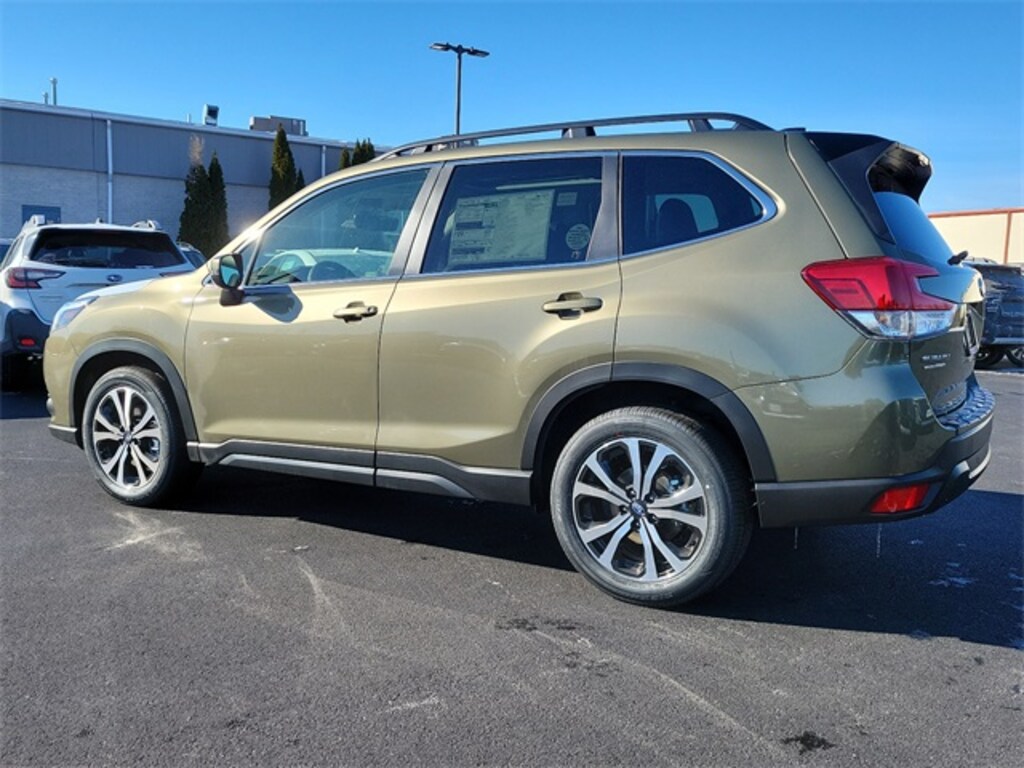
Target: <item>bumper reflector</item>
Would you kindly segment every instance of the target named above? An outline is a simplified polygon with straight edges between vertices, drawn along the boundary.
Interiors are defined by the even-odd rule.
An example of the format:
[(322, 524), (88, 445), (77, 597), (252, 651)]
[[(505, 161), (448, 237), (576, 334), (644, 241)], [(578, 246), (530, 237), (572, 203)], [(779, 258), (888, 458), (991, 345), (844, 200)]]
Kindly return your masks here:
[(925, 483), (888, 489), (877, 498), (871, 508), (871, 514), (894, 514), (914, 511), (922, 505), (928, 494), (931, 485)]

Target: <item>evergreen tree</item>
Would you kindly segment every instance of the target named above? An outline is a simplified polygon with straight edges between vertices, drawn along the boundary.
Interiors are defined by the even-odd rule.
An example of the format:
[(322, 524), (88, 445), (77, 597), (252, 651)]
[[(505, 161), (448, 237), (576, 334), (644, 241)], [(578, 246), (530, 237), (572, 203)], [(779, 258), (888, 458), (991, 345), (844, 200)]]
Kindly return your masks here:
[(269, 186), (269, 208), (272, 209), (289, 197), (295, 192), (297, 179), (294, 158), (283, 127), (279, 125), (276, 134), (273, 149), (270, 181)]
[(369, 138), (356, 142), (352, 158), (352, 165), (361, 164), (373, 159), (376, 155), (375, 149)]
[(185, 180), (185, 197), (183, 210), (180, 217), (178, 239), (191, 243), (208, 255), (209, 253), (204, 246), (209, 238), (212, 203), (210, 180), (207, 171), (202, 163), (202, 141), (193, 135), (190, 145), (190, 169)]
[(208, 250), (196, 244), (205, 255), (211, 256), (230, 240), (228, 224), (228, 208), (225, 183), (223, 171), (216, 152), (214, 152), (208, 170), (208, 178), (210, 190), (210, 218)]
[(347, 147), (343, 147), (341, 153), (339, 166), (339, 170), (343, 170), (351, 166), (352, 162), (351, 154)]
[(299, 169), (297, 174), (295, 190), (296, 192), (304, 188), (306, 184), (303, 173), (301, 169)]

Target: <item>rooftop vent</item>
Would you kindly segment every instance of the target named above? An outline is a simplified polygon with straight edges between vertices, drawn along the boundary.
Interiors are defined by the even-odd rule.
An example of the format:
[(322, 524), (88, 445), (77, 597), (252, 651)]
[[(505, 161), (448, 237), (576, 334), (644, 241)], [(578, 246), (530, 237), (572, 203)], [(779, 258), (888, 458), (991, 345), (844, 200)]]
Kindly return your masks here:
[(218, 125), (219, 107), (215, 105), (208, 104), (204, 104), (203, 111), (203, 125), (216, 126)]

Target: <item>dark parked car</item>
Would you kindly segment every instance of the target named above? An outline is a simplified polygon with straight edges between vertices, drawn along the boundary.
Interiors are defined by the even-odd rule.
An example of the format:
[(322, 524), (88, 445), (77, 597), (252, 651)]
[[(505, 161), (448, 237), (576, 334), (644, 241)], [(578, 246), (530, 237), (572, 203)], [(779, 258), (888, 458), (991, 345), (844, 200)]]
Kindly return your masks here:
[(979, 259), (964, 262), (982, 274), (986, 290), (984, 331), (981, 340), (982, 345), (976, 360), (976, 368), (992, 368), (1005, 356), (1016, 366), (1024, 368), (1024, 264), (1001, 264), (988, 260)]

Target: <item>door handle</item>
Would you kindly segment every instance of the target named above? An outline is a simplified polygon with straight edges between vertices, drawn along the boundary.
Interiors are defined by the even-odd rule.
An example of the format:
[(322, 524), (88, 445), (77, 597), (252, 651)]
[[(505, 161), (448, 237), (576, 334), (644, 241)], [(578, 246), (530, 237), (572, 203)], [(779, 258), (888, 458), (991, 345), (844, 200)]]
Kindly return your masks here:
[(561, 319), (569, 319), (579, 317), (584, 313), (600, 309), (603, 305), (603, 301), (596, 297), (586, 297), (577, 292), (562, 293), (556, 300), (547, 302), (542, 305), (542, 310), (547, 313), (558, 315)]
[(333, 313), (333, 317), (344, 320), (346, 323), (359, 321), (364, 318), (376, 316), (378, 309), (374, 304), (368, 306), (361, 302), (351, 302), (346, 307), (338, 309)]

